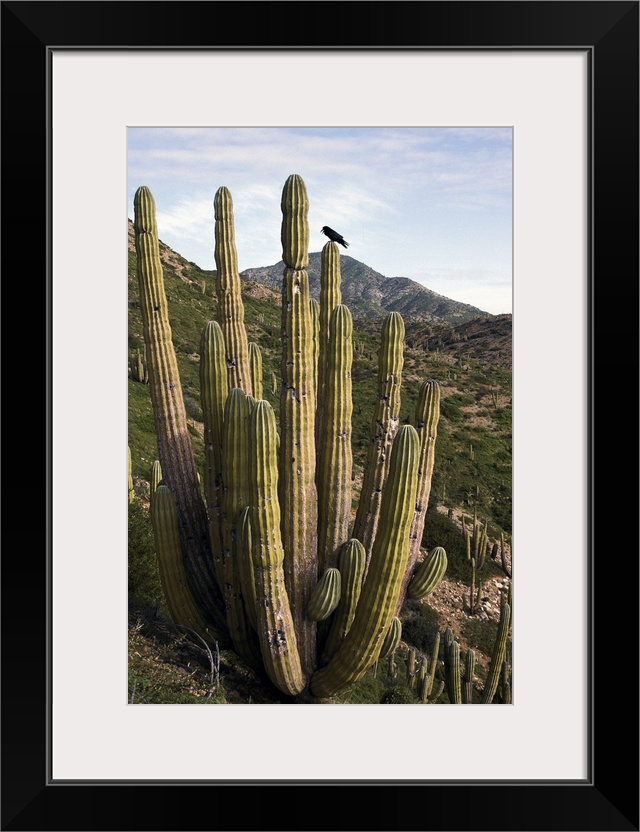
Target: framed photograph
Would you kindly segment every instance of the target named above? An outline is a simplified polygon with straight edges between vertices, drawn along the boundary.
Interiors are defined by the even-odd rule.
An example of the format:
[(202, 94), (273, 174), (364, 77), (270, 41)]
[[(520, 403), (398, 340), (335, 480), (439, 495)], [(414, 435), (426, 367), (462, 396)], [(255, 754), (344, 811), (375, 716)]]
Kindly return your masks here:
[[(365, 829), (518, 830), (624, 832), (638, 827), (637, 562), (627, 511), (626, 445), (637, 437), (637, 413), (628, 407), (629, 367), (638, 350), (625, 342), (638, 328), (638, 2), (357, 2), (340, 4), (161, 2), (2, 2), (5, 287), (33, 281), (44, 304), (45, 349), (32, 352), (30, 366), (43, 366), (43, 413), (34, 408), (29, 433), (46, 427), (44, 537), (41, 552), (21, 541), (4, 555), (3, 830), (280, 830)], [(512, 703), (503, 708), (386, 708), (376, 705), (206, 707), (131, 704), (127, 691), (127, 519), (122, 487), (128, 426), (123, 366), (128, 362), (126, 252), (132, 188), (147, 183), (126, 181), (133, 130), (171, 129), (500, 130), (512, 141), (513, 443), (513, 537), (517, 566)], [(139, 144), (149, 168), (165, 164), (173, 150)], [(34, 492), (32, 464), (23, 486), (22, 493)], [(181, 221), (194, 222), (190, 206)], [(210, 182), (211, 197), (223, 182)]]

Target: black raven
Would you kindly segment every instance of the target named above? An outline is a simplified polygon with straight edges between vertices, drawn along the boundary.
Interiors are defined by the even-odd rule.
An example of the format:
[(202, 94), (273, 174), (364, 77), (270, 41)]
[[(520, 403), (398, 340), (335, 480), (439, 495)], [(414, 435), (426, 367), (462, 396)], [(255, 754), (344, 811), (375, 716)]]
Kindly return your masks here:
[(341, 235), (329, 227), (325, 225), (321, 230), (322, 233), (326, 235), (329, 239), (338, 243), (347, 248), (349, 244), (344, 239)]

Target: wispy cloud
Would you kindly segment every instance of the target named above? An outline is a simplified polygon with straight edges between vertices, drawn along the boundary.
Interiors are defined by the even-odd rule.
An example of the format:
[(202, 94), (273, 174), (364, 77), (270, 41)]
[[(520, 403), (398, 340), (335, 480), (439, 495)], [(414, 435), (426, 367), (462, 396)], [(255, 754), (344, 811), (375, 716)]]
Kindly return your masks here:
[[(231, 189), (240, 269), (272, 264), (280, 259), (280, 198), (285, 179), (294, 172), (303, 176), (310, 198), (310, 250), (320, 250), (325, 241), (319, 230), (325, 223), (339, 230), (351, 244), (349, 253), (387, 276), (409, 276), (440, 292), (427, 282), (434, 279), (434, 269), (472, 269), (500, 274), (492, 293), (492, 307), (480, 307), (496, 313), (511, 308), (511, 131), (507, 128), (320, 128), (131, 128), (129, 138), (129, 193), (131, 206), (136, 186), (146, 184), (156, 196), (160, 236), (166, 243), (204, 268), (213, 268), (213, 197), (221, 184)], [(478, 294), (478, 281), (461, 288)]]

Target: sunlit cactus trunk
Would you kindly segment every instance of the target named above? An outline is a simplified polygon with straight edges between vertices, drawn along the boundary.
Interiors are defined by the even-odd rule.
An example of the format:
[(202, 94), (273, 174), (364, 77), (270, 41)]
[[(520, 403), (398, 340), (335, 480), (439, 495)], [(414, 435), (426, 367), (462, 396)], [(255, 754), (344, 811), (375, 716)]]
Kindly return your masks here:
[(222, 559), (222, 528), (221, 507), (223, 492), (222, 467), (224, 410), (228, 392), (226, 353), (223, 332), (217, 321), (208, 321), (201, 332), (199, 373), (201, 406), (203, 414), (203, 430), (205, 463), (204, 468), (204, 490), (214, 567), (219, 586), (223, 586), (224, 579)]
[(257, 630), (264, 668), (274, 685), (283, 692), (292, 695), (302, 692), (306, 684), (306, 679), (301, 667), (294, 624), (285, 587), (283, 563), (285, 555), (280, 532), (280, 513), (277, 493), (278, 477), (275, 418), (270, 403), (261, 399), (252, 410), (250, 420), (250, 515), (253, 569), (255, 578)]
[(403, 320), (398, 312), (390, 312), (384, 320), (378, 364), (378, 389), (372, 424), (372, 430), (361, 492), (352, 535), (363, 543), (369, 560), (376, 533), (384, 486), (388, 470), (391, 447), (400, 422), (400, 398), (403, 363), (403, 353), (405, 329)]
[(257, 400), (263, 399), (263, 384), (262, 379), (263, 373), (262, 354), (259, 345), (253, 341), (248, 344), (249, 351), (251, 378), (251, 382), (253, 393), (253, 397)]
[(214, 199), (215, 241), (215, 260), (217, 272), (216, 289), (218, 304), (218, 321), (223, 331), (227, 352), (228, 389), (237, 388), (243, 389), (248, 395), (252, 393), (248, 340), (244, 322), (244, 307), (241, 295), (241, 281), (238, 270), (232, 197), (227, 187), (218, 188)]
[(288, 177), (283, 190), (281, 205), (283, 215), (281, 237), (285, 264), (282, 294), (282, 328), (283, 346), (281, 370), (283, 380), (280, 403), (280, 475), (279, 488), (282, 536), (285, 554), (284, 567), (288, 594), (304, 673), (310, 675), (316, 664), (316, 623), (307, 617), (306, 612), (311, 593), (318, 579), (317, 546), (317, 493), (315, 481), (316, 457), (314, 437), (315, 407), (313, 340), (308, 277), (305, 267), (308, 263), (308, 200), (304, 183), (298, 175)]
[(360, 679), (378, 657), (392, 621), (409, 553), (409, 534), (415, 503), (419, 457), (419, 440), (416, 430), (410, 425), (404, 425), (397, 431), (391, 455), (387, 486), (384, 491), (377, 534), (373, 545), (368, 574), (361, 593), (353, 622), (344, 640), (326, 667), (319, 669), (311, 679), (311, 694), (323, 698), (335, 695), (346, 686)]
[(316, 399), (316, 409), (317, 407), (318, 385), (318, 367), (319, 355), (320, 333), (320, 306), (318, 301), (314, 298), (310, 298), (310, 305), (313, 335), (313, 356), (314, 378), (314, 387)]
[(210, 631), (191, 590), (182, 559), (178, 521), (178, 512), (172, 495), (168, 486), (161, 484), (157, 489), (151, 504), (150, 515), (154, 536), (156, 554), (163, 591), (172, 620), (177, 624), (193, 631), (210, 644), (215, 643), (215, 634)]
[(239, 655), (251, 664), (258, 660), (259, 654), (254, 637), (254, 631), (245, 613), (241, 587), (241, 571), (239, 545), (239, 524), (241, 511), (250, 504), (250, 420), (253, 398), (248, 396), (239, 388), (233, 388), (228, 394), (224, 410), (222, 474), (224, 489), (222, 504), (222, 553), (223, 593), (229, 632), (235, 648)]
[(341, 287), (340, 256), (337, 243), (329, 240), (324, 246), (321, 253), (321, 265), (317, 357), (317, 394), (316, 417), (316, 440), (317, 452), (320, 453), (323, 439), (322, 432), (325, 383), (329, 350), (330, 324), (332, 312), (342, 301)]
[(177, 507), (180, 538), (185, 566), (192, 590), (203, 617), (221, 634), (227, 633), (221, 593), (215, 579), (208, 529), (206, 509), (201, 495), (194, 455), (188, 430), (180, 378), (169, 319), (162, 266), (160, 261), (155, 202), (148, 187), (140, 186), (134, 196), (134, 224), (137, 271), (143, 329), (149, 372), (149, 386), (155, 425), (159, 460), (165, 482), (170, 489)]
[(331, 315), (330, 330), (327, 352), (324, 391), (323, 421), (320, 429), (321, 447), (317, 461), (318, 517), (318, 566), (320, 575), (329, 567), (337, 567), (340, 548), (348, 540), (351, 515), (352, 473), (353, 464), (351, 439), (352, 429), (352, 337), (353, 327), (351, 314), (347, 306), (341, 304), (335, 307)]
[(407, 588), (420, 552), (431, 488), (435, 458), (435, 450), (440, 412), (440, 386), (435, 380), (427, 379), (421, 385), (415, 410), (415, 426), (420, 438), (420, 461), (418, 473), (418, 486), (415, 511), (410, 534), (410, 551), (408, 564), (400, 595), (398, 611), (405, 599)]

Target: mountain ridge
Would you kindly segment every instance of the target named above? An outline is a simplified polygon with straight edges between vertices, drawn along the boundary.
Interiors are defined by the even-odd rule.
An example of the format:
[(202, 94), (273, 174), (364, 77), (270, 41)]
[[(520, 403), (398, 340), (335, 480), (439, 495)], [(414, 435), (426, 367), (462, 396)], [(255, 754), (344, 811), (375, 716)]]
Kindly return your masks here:
[[(390, 312), (397, 311), (405, 317), (433, 324), (444, 323), (454, 325), (465, 323), (476, 318), (494, 317), (489, 313), (469, 304), (460, 302), (439, 294), (408, 277), (386, 277), (369, 266), (348, 255), (340, 254), (342, 301), (350, 308), (355, 319), (381, 318)], [(283, 260), (270, 266), (246, 269), (240, 275), (245, 283), (258, 282), (279, 292), (285, 265)], [(307, 270), (311, 297), (320, 298), (321, 252), (310, 252)]]

